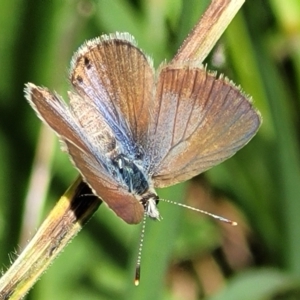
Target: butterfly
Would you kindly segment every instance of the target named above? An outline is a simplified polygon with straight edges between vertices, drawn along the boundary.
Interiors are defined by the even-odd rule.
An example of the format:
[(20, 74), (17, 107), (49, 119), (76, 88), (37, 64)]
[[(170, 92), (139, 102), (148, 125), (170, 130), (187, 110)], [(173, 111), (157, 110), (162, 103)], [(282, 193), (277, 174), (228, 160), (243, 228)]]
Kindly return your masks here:
[(153, 219), (160, 219), (157, 205), (159, 199), (155, 189), (170, 186), (189, 179), (229, 158), (250, 141), (257, 131), (261, 122), (260, 114), (252, 105), (251, 101), (242, 91), (226, 78), (207, 71), (205, 67), (191, 61), (164, 63), (155, 71), (152, 60), (139, 49), (133, 37), (127, 33), (108, 34), (86, 42), (73, 56), (69, 77), (74, 90), (68, 92), (69, 104), (65, 103), (61, 97), (45, 88), (28, 83), (25, 89), (26, 97), (40, 119), (52, 128), (58, 136), (74, 165), (95, 194), (105, 202), (121, 219), (130, 224), (140, 223), (145, 214)]

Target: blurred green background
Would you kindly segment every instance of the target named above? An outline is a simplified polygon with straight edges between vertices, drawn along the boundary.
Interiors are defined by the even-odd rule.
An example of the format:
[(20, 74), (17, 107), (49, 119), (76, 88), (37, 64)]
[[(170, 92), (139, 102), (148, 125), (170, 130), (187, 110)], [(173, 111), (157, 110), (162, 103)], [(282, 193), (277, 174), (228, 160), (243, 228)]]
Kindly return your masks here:
[[(300, 299), (300, 155), (299, 151), (300, 61), (300, 2), (296, 0), (248, 0), (206, 60), (208, 67), (226, 75), (253, 97), (255, 105), (261, 112), (264, 122), (256, 137), (242, 150), (231, 159), (187, 183), (160, 191), (160, 197), (187, 203), (230, 218), (240, 223), (238, 227), (233, 227), (166, 203), (159, 204), (163, 220), (159, 222), (147, 222), (142, 260), (141, 285), (135, 288), (133, 280), (141, 227), (126, 225), (103, 205), (90, 221), (30, 292), (26, 299), (131, 299), (205, 299), (213, 300)], [(164, 59), (170, 60), (209, 2), (200, 0), (83, 0), (21, 1), (1, 1), (0, 10), (0, 256), (1, 269), (5, 271), (33, 234), (60, 196), (77, 176), (66, 155), (59, 150), (59, 144), (53, 133), (43, 127), (24, 98), (23, 89), (26, 81), (45, 86), (65, 96), (69, 85), (67, 78), (69, 64), (72, 54), (85, 40), (110, 32), (127, 31), (135, 36), (141, 49), (153, 57), (157, 67)]]

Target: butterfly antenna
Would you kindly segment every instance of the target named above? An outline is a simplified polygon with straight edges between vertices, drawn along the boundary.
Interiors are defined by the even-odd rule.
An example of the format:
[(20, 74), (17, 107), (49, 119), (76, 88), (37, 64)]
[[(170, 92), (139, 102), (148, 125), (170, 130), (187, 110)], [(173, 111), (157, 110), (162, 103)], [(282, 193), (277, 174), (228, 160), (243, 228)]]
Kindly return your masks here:
[(195, 211), (209, 216), (215, 219), (229, 224), (233, 226), (236, 226), (238, 223), (234, 221), (228, 219), (220, 216), (218, 215), (213, 214), (203, 210), (195, 208), (191, 206), (180, 203), (175, 202), (170, 200), (164, 199), (159, 199), (159, 201), (162, 201), (173, 204), (189, 209)]
[(147, 216), (145, 212), (142, 224), (142, 228), (140, 237), (140, 241), (139, 245), (137, 261), (136, 265), (135, 274), (135, 278), (134, 282), (135, 286), (138, 286), (140, 282), (140, 278), (141, 264), (141, 258), (143, 245), (144, 239), (145, 230), (146, 222), (146, 218)]

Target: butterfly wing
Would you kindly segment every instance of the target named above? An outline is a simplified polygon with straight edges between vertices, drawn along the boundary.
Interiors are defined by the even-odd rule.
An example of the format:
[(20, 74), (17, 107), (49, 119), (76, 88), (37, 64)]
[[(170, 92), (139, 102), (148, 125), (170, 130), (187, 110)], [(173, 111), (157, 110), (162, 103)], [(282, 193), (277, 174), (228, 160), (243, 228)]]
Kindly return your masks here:
[(70, 79), (74, 87), (81, 97), (86, 97), (95, 104), (96, 107), (114, 133), (116, 138), (120, 143), (122, 147), (122, 152), (128, 156), (138, 155), (141, 150), (138, 146), (145, 145), (147, 139), (148, 127), (150, 117), (149, 112), (149, 108), (150, 102), (153, 97), (153, 89), (154, 73), (151, 60), (146, 56), (136, 47), (134, 39), (129, 34), (123, 33), (108, 36), (104, 35), (99, 38), (87, 42), (73, 57), (70, 75)]
[(96, 194), (120, 217), (129, 224), (138, 223), (142, 220), (144, 211), (143, 207), (135, 197), (127, 191), (126, 187), (117, 181), (110, 171), (110, 167), (109, 160), (90, 143), (84, 131), (80, 126), (69, 109), (61, 98), (54, 94), (50, 93), (47, 89), (41, 88), (29, 83), (25, 89), (26, 97), (31, 105), (37, 113), (40, 119), (50, 126), (58, 135), (66, 147), (66, 149), (69, 153), (73, 162), (85, 180)]
[(152, 176), (155, 187), (163, 187), (171, 185), (187, 180), (232, 156), (237, 151), (250, 141), (258, 130), (260, 123), (260, 117), (258, 113), (252, 106), (249, 100), (242, 92), (225, 78), (219, 78), (198, 67), (169, 65), (161, 68), (158, 79), (154, 104), (151, 114), (153, 118), (149, 136), (149, 142), (147, 147), (151, 162), (149, 171)]

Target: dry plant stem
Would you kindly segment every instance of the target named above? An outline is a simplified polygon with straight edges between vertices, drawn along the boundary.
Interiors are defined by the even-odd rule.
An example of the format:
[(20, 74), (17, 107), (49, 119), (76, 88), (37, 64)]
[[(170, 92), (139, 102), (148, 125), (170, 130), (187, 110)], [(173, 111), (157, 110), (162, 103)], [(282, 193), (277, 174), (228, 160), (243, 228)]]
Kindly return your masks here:
[(200, 20), (193, 29), (188, 36), (173, 59), (172, 63), (182, 62), (188, 60), (195, 61), (200, 64), (202, 63), (232, 20), (244, 2), (246, 0), (213, 0)]
[[(0, 280), (0, 300), (8, 299), (12, 300), (21, 299), (28, 291), (47, 268), (70, 241), (81, 229), (86, 222), (93, 214), (97, 209), (101, 203), (100, 199), (92, 195), (86, 184), (79, 177), (74, 183), (60, 199), (31, 241), (10, 268), (3, 276)], [(86, 192), (92, 196), (85, 196)]]

